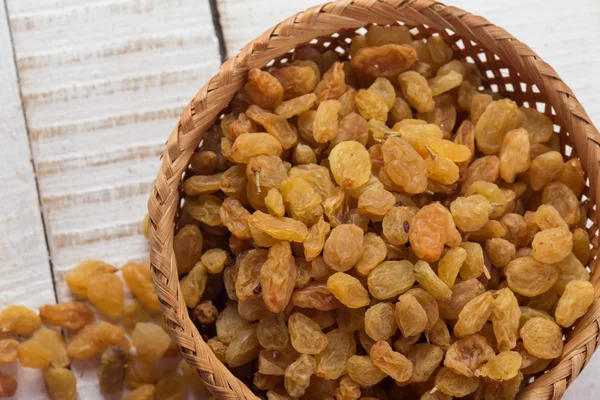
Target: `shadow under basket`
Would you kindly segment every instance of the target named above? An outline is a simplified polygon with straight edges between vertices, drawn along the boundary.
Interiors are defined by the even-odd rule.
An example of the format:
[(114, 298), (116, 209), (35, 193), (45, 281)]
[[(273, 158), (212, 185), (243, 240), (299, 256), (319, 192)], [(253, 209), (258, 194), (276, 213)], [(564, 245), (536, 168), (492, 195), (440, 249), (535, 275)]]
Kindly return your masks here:
[[(228, 108), (234, 96), (245, 85), (248, 69), (281, 64), (291, 57), (294, 49), (301, 46), (312, 46), (322, 51), (335, 50), (343, 61), (348, 59), (348, 50), (353, 37), (364, 33), (371, 24), (402, 24), (410, 27), (415, 40), (439, 34), (451, 46), (457, 58), (475, 64), (482, 75), (484, 88), (511, 99), (521, 106), (536, 108), (553, 120), (555, 131), (559, 136), (561, 152), (567, 158), (579, 156), (588, 178), (584, 198), (587, 202), (587, 229), (593, 246), (589, 266), (592, 282), (598, 293), (598, 203), (599, 199), (598, 172), (600, 160), (600, 135), (567, 85), (560, 79), (555, 71), (529, 48), (502, 29), (484, 19), (457, 8), (426, 0), (345, 0), (314, 7), (286, 19), (245, 46), (238, 55), (226, 61), (219, 72), (198, 93), (182, 113), (180, 121), (169, 137), (149, 204), (151, 252), (151, 263), (156, 288), (166, 321), (187, 362), (197, 370), (211, 392), (219, 399), (259, 399), (249, 387), (233, 375), (214, 355), (191, 320), (181, 293), (177, 267), (173, 249), (173, 240), (181, 208), (181, 184), (192, 155), (199, 145), (205, 133)], [(596, 299), (586, 314), (565, 332), (566, 338), (563, 354), (527, 384), (517, 396), (521, 399), (559, 399), (590, 360), (598, 345), (600, 304)]]

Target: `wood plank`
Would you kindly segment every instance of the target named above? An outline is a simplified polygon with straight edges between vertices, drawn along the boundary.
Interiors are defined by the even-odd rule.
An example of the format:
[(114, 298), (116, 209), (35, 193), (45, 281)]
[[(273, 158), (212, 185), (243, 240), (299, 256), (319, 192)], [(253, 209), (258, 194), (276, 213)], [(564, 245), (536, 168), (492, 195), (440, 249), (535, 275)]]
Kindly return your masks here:
[(318, 5), (327, 1), (323, 0), (304, 0), (288, 1), (254, 0), (250, 1), (244, 0), (217, 0), (219, 14), (227, 51), (229, 57), (233, 56), (245, 45), (251, 40), (258, 36), (271, 27), (285, 18), (314, 5)]
[[(12, 304), (20, 304), (35, 309), (41, 305), (55, 302), (50, 266), (38, 196), (26, 127), (21, 102), (10, 34), (3, 0), (0, 4), (0, 47), (2, 56), (0, 60), (0, 120), (0, 157), (3, 163), (0, 169), (0, 181), (4, 185), (0, 195), (0, 225), (3, 235), (0, 241), (0, 309)], [(18, 380), (19, 387), (15, 398), (44, 399), (43, 389), (40, 371), (19, 367), (15, 365), (2, 365), (0, 370)]]
[[(147, 198), (160, 164), (159, 158), (168, 135), (177, 121), (181, 111), (201, 86), (217, 71), (221, 59), (208, 0), (37, 0), (33, 2), (7, 0), (26, 117), (29, 126), (41, 197), (45, 217), (58, 297), (61, 302), (71, 297), (64, 282), (65, 273), (86, 258), (94, 258), (121, 265), (128, 260), (147, 260), (148, 246), (142, 234), (141, 221), (146, 211)], [(94, 363), (73, 363), (73, 369), (77, 372), (79, 396), (83, 399), (100, 399)]]

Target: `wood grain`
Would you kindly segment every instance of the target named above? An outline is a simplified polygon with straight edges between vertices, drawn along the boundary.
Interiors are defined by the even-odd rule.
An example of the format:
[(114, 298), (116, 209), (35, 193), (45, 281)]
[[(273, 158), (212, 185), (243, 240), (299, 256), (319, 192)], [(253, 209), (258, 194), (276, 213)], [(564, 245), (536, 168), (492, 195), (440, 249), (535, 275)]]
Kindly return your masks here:
[[(70, 299), (64, 280), (65, 273), (86, 258), (96, 258), (119, 265), (130, 259), (143, 260), (148, 259), (148, 248), (140, 227), (151, 186), (159, 166), (159, 158), (167, 136), (178, 119), (179, 113), (205, 81), (215, 73), (221, 61), (208, 0), (38, 0), (30, 2), (7, 0), (25, 112), (29, 129), (59, 301)], [(74, 364), (78, 379), (79, 395), (83, 400), (100, 398), (94, 365)]]
[[(0, 181), (4, 185), (0, 195), (0, 225), (2, 232), (0, 243), (0, 309), (12, 304), (20, 304), (36, 309), (41, 305), (55, 302), (49, 259), (45, 238), (29, 144), (21, 102), (10, 34), (3, 0), (0, 4), (0, 100), (0, 157), (2, 164), (0, 171)], [(4, 373), (9, 374), (19, 381), (20, 385), (16, 397), (34, 400), (46, 398), (41, 393), (41, 375), (39, 371), (20, 367), (16, 365), (4, 365), (0, 369)]]
[(327, 1), (322, 0), (298, 0), (294, 1), (282, 0), (277, 1), (267, 0), (217, 0), (217, 4), (220, 16), (220, 20), (228, 56), (233, 56), (247, 43), (283, 19), (312, 6), (321, 4)]

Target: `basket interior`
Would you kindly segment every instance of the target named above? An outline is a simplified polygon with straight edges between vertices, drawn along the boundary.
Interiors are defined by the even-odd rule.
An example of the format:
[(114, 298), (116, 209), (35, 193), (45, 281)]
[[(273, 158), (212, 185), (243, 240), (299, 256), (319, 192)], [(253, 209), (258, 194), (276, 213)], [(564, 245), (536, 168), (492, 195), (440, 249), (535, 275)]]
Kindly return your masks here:
[[(554, 110), (549, 104), (547, 97), (533, 82), (528, 81), (513, 67), (492, 52), (473, 41), (464, 39), (450, 30), (437, 31), (425, 25), (409, 26), (413, 39), (425, 39), (433, 35), (441, 35), (454, 51), (455, 57), (463, 61), (476, 65), (482, 77), (482, 86), (478, 89), (500, 94), (503, 97), (512, 99), (520, 106), (535, 108), (546, 115), (553, 121), (555, 135), (560, 144), (560, 150), (566, 160), (577, 156), (573, 136), (567, 131)], [(349, 50), (354, 36), (364, 34), (371, 25), (367, 25), (358, 29), (347, 29), (328, 36), (316, 38), (305, 44), (321, 51), (334, 50), (342, 62), (351, 59)], [(597, 281), (597, 268), (598, 230), (597, 209), (588, 177), (583, 195), (582, 208), (582, 215), (588, 215), (585, 228), (589, 234), (592, 245), (592, 252), (587, 268), (591, 272), (593, 284)], [(265, 69), (284, 65), (293, 59), (294, 49), (265, 64)], [(185, 224), (187, 219), (182, 212), (185, 202), (180, 189), (180, 207), (176, 219), (176, 231)], [(246, 375), (245, 371), (232, 369), (232, 372), (252, 389), (252, 377)], [(196, 325), (205, 340), (215, 335), (214, 327)], [(564, 330), (567, 342), (580, 328), (583, 317), (569, 329)], [(219, 308), (224, 307), (225, 300), (219, 296), (216, 301)], [(562, 357), (551, 363), (550, 369), (566, 356), (564, 352)], [(229, 112), (229, 106), (219, 114), (219, 119)], [(543, 372), (531, 378), (527, 385), (545, 372)], [(192, 173), (189, 167), (182, 179)], [(405, 25), (401, 22), (396, 23), (400, 25)], [(456, 125), (460, 124), (460, 117)], [(218, 304), (220, 298), (222, 304)]]

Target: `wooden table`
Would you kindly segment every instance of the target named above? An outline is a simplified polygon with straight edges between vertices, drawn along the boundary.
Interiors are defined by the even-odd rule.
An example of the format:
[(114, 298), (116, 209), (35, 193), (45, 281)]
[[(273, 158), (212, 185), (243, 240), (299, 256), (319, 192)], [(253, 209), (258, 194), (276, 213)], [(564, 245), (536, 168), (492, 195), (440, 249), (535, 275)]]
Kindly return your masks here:
[[(0, 109), (0, 181), (4, 184), (0, 200), (0, 277), (0, 307), (16, 303), (32, 307), (69, 299), (63, 274), (85, 258), (97, 258), (120, 265), (128, 259), (145, 260), (149, 253), (141, 228), (147, 197), (158, 166), (163, 144), (183, 108), (203, 83), (217, 71), (222, 57), (234, 54), (249, 40), (289, 14), (322, 1), (318, 0), (275, 1), (271, 0), (3, 0), (0, 9)], [(600, 84), (597, 76), (600, 71), (600, 3), (596, 0), (507, 0), (495, 2), (456, 0), (449, 2), (489, 18), (528, 44), (556, 69), (577, 95), (594, 121), (600, 124)], [(9, 365), (0, 367), (21, 381), (17, 399), (46, 399), (39, 371)], [(600, 357), (596, 357), (565, 395), (565, 399), (597, 399), (594, 375), (600, 371)], [(81, 399), (100, 399), (93, 365), (74, 363)]]

